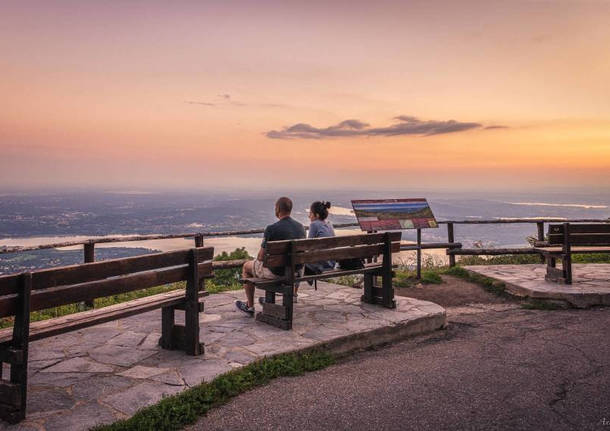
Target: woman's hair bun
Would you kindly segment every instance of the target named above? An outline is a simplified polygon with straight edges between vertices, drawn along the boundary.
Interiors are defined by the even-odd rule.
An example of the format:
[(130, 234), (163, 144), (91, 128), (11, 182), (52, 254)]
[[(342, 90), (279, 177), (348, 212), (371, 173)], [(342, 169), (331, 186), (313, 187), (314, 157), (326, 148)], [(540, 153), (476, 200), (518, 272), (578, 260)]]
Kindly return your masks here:
[(325, 201), (324, 200), (323, 204), (327, 209), (331, 208), (331, 202)]

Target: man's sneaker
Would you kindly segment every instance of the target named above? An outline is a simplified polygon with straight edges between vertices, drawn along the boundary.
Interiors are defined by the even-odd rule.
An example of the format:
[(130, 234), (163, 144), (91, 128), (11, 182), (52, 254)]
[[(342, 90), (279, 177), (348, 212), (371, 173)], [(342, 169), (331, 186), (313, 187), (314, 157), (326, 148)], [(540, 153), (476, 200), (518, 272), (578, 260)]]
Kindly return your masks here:
[(254, 314), (254, 307), (248, 307), (247, 303), (242, 301), (237, 300), (235, 303), (237, 309), (250, 315), (251, 316), (255, 315)]
[[(261, 305), (262, 305), (267, 302), (266, 301), (265, 297), (259, 297), (258, 300)], [(293, 295), (293, 303), (297, 303), (298, 301), (298, 295)]]

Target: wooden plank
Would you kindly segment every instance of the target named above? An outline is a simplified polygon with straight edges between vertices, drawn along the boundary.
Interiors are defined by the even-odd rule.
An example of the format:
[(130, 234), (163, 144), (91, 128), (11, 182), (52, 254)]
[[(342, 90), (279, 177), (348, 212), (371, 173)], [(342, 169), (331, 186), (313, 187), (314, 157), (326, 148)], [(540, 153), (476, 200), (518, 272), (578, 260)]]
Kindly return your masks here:
[[(377, 233), (373, 234), (365, 234), (341, 236), (330, 237), (310, 239), (293, 240), (277, 241), (268, 242), (265, 251), (269, 255), (285, 254), (288, 250), (289, 244), (294, 241), (294, 251), (298, 252), (341, 247), (376, 244), (383, 242), (384, 233)], [(400, 241), (402, 232), (389, 232), (393, 241)]]
[[(309, 252), (299, 253), (294, 256), (294, 260), (295, 264), (312, 263), (329, 260), (338, 260), (356, 258), (364, 258), (376, 256), (384, 253), (384, 244), (374, 245), (367, 245), (347, 247), (322, 250), (316, 250)], [(400, 250), (400, 242), (395, 242), (390, 244), (392, 251), (397, 252)]]
[[(610, 245), (610, 234), (606, 233), (575, 233), (577, 234), (569, 233), (569, 241), (571, 245)], [(564, 233), (561, 234), (550, 234), (548, 239), (550, 244), (564, 244)]]
[[(303, 252), (295, 254), (295, 264), (312, 263), (328, 260), (339, 260), (351, 258), (366, 258), (376, 256), (383, 253), (383, 244), (375, 244), (371, 245), (366, 245), (326, 249), (313, 250), (309, 252)], [(285, 255), (265, 255), (264, 261), (264, 265), (269, 268), (286, 266), (289, 261), (289, 257), (286, 253)], [(396, 252), (400, 251), (400, 242), (392, 242), (392, 251)]]
[[(571, 254), (594, 253), (610, 253), (610, 246), (579, 246), (571, 248)], [(553, 246), (555, 247), (543, 247), (545, 248), (534, 247), (533, 250), (540, 253), (557, 255), (563, 253), (563, 247)]]
[[(186, 280), (189, 272), (188, 265), (183, 265), (159, 270), (143, 272), (112, 278), (73, 285), (53, 287), (32, 292), (31, 305), (31, 310), (34, 311), (93, 299), (171, 283)], [(0, 296), (0, 317), (14, 315), (17, 295)], [(203, 269), (206, 277), (210, 277), (212, 262), (208, 261), (197, 265)]]
[(462, 247), (462, 243), (449, 243), (437, 242), (435, 243), (423, 243), (419, 246), (416, 244), (402, 244), (400, 250), (401, 251), (415, 251), (419, 249), (456, 249)]
[[(570, 224), (570, 234), (579, 233), (610, 233), (610, 223), (595, 223), (593, 224)], [(563, 224), (554, 224), (549, 226), (548, 231), (549, 235), (554, 234), (563, 234)]]
[[(184, 288), (178, 290), (136, 299), (131, 301), (97, 309), (81, 312), (46, 320), (34, 322), (30, 323), (30, 341), (36, 340), (99, 324), (164, 307), (171, 307), (184, 302), (185, 292)], [(0, 329), (0, 346), (10, 342), (12, 328)], [(207, 292), (199, 292), (199, 298), (207, 296)]]
[[(76, 284), (132, 273), (185, 264), (187, 263), (188, 250), (180, 250), (172, 252), (158, 253), (136, 257), (110, 260), (46, 269), (33, 272), (33, 290), (41, 289), (63, 285)], [(19, 274), (0, 277), (0, 296), (17, 292)], [(200, 252), (200, 261), (212, 260), (213, 254), (213, 247), (200, 249), (206, 251)]]
[(283, 305), (268, 303), (264, 303), (263, 306), (263, 313), (267, 315), (275, 317), (279, 319), (287, 319), (287, 316), (286, 309)]
[(371, 264), (365, 264), (364, 268), (351, 270), (335, 270), (325, 271), (320, 274), (310, 275), (299, 277), (296, 278), (296, 281), (309, 281), (326, 279), (349, 275), (358, 274), (375, 273), (379, 272), (382, 267), (381, 263), (373, 263)]

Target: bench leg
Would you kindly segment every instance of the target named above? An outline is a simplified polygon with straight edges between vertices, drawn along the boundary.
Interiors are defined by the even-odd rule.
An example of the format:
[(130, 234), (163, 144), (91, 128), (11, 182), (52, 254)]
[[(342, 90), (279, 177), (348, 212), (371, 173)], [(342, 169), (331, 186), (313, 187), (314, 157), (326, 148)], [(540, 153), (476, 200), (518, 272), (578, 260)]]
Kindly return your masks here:
[(394, 291), (392, 283), (393, 274), (392, 263), (391, 242), (388, 234), (386, 233), (382, 266), (382, 304), (384, 307), (393, 309), (396, 308), (396, 303), (394, 299)]
[(204, 350), (203, 345), (199, 340), (200, 335), (199, 320), (199, 293), (200, 287), (204, 289), (204, 280), (200, 280), (198, 268), (198, 249), (191, 250), (190, 265), (191, 276), (187, 281), (185, 301), (185, 326), (184, 349), (187, 354), (195, 356), (203, 354)]
[(176, 348), (175, 345), (178, 344), (174, 342), (175, 311), (174, 307), (163, 307), (162, 310), (162, 335), (159, 341), (160, 346), (165, 349), (172, 350)]
[(374, 302), (374, 275), (371, 273), (364, 273), (364, 293), (361, 298), (361, 301), (366, 303), (373, 304)]
[(572, 271), (571, 254), (567, 254), (563, 256), (562, 257), (562, 263), (564, 275), (564, 280), (565, 284), (572, 284)]
[(265, 292), (265, 303), (268, 303), (275, 304), (276, 300), (276, 297), (275, 292), (267, 290)]
[(562, 268), (560, 269), (556, 267), (557, 255), (546, 255), (545, 257), (547, 265), (546, 270), (545, 280), (550, 282), (559, 283), (563, 283), (570, 284), (567, 280), (566, 268), (568, 267), (562, 255)]
[(396, 308), (396, 302), (394, 298), (394, 291), (392, 283), (392, 272), (390, 271), (389, 273), (382, 276), (382, 304), (384, 307), (393, 309)]
[(0, 385), (7, 389), (3, 392), (7, 397), (0, 400), (0, 417), (10, 423), (16, 423), (24, 419), (26, 414), (27, 388), (27, 371), (29, 340), (30, 306), (30, 298), (32, 282), (32, 278), (31, 273), (24, 273), (21, 279), (21, 291), (18, 297), (18, 302), (15, 317), (15, 321), (13, 329), (13, 336), (10, 349), (18, 354), (14, 361), (10, 363), (10, 382), (0, 382)]
[(256, 320), (284, 330), (288, 330), (292, 329), (293, 302), (293, 291), (289, 296), (286, 292), (290, 289), (286, 285), (286, 289), (282, 297), (282, 304), (276, 304), (275, 292), (267, 290), (265, 292), (265, 302), (262, 307), (263, 311), (256, 314)]

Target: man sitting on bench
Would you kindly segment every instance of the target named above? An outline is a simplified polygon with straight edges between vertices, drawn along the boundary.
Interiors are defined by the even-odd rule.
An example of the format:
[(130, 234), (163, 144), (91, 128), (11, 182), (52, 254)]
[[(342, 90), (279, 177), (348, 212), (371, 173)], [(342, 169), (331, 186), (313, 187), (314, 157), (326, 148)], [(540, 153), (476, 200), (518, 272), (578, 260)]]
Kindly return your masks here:
[[(242, 270), (242, 274), (243, 278), (261, 278), (272, 279), (284, 276), (284, 267), (274, 268), (267, 268), (263, 266), (266, 243), (272, 241), (299, 239), (305, 238), (305, 230), (302, 224), (290, 217), (293, 205), (292, 201), (287, 197), (280, 197), (275, 204), (275, 214), (279, 221), (273, 224), (267, 226), (264, 232), (264, 239), (262, 243), (256, 259), (245, 263)], [(248, 302), (236, 301), (236, 306), (239, 310), (254, 316), (254, 299), (255, 287), (253, 284), (246, 282), (244, 286)]]

